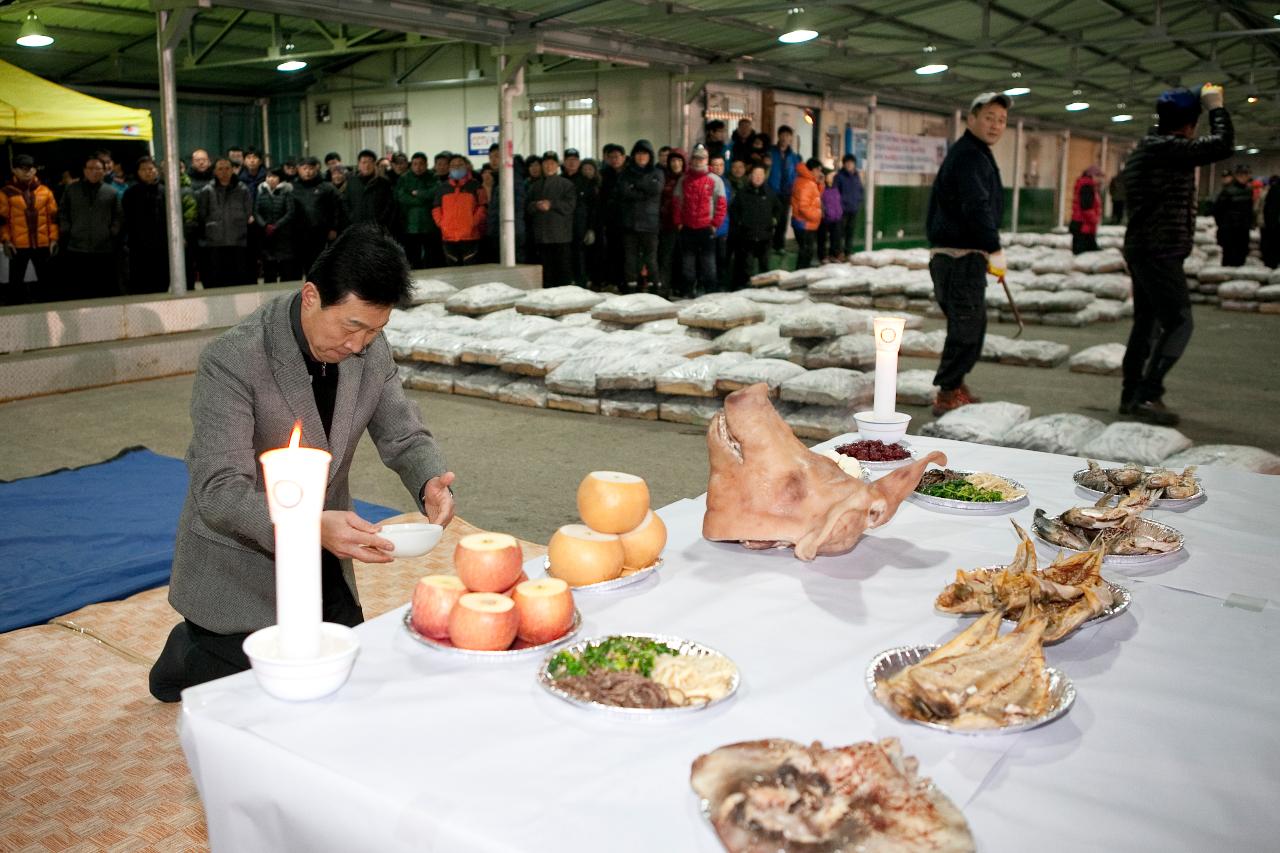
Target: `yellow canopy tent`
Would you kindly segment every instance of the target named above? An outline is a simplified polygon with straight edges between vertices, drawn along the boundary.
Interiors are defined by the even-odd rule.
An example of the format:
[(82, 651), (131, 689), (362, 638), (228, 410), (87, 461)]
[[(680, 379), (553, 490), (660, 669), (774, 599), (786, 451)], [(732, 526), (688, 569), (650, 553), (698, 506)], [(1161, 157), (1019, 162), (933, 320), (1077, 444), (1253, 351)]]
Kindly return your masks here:
[(152, 119), (148, 110), (122, 106), (65, 88), (0, 60), (0, 139), (7, 138), (15, 142), (47, 142), (63, 139), (102, 139), (151, 140), (153, 136)]

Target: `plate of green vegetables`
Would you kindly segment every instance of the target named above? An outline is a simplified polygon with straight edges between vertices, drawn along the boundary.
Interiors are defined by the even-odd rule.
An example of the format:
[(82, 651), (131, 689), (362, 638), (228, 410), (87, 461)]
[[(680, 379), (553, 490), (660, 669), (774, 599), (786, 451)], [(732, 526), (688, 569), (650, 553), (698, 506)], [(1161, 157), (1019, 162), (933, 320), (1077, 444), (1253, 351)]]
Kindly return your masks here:
[(912, 496), (913, 501), (929, 506), (969, 511), (1001, 510), (1023, 502), (1027, 497), (1027, 489), (1016, 480), (993, 473), (933, 468), (924, 473)]

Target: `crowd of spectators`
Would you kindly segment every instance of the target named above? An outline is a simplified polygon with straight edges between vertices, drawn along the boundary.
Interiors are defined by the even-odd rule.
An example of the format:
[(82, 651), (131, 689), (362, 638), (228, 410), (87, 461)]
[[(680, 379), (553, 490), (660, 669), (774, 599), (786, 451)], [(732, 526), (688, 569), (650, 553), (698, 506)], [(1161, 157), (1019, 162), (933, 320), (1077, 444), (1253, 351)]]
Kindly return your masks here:
[[(615, 292), (652, 291), (675, 297), (744, 287), (749, 276), (779, 263), (788, 225), (795, 231), (799, 268), (852, 254), (856, 219), (863, 192), (855, 158), (848, 154), (836, 170), (795, 151), (793, 129), (781, 126), (775, 140), (755, 131), (744, 118), (730, 137), (722, 121), (708, 122), (704, 139), (689, 151), (639, 140), (628, 149), (614, 142), (604, 146), (599, 160), (572, 149), (513, 157), (517, 262), (542, 265), (544, 287), (571, 284)], [(335, 151), (323, 157), (290, 157), (274, 168), (256, 149), (234, 147), (219, 155), (196, 149), (179, 166), (185, 267), (188, 283), (208, 288), (300, 279), (328, 243), (350, 224), (377, 223), (397, 237), (414, 269), (499, 262), (501, 238), (500, 153), (495, 144), (478, 170), (467, 155), (446, 150), (433, 155), (360, 151), (351, 166)], [(65, 175), (56, 188), (42, 180), (33, 157), (18, 153), (0, 198), (0, 240), (10, 265), (4, 301), (9, 304), (162, 292), (169, 288), (170, 269), (163, 164), (143, 156), (129, 173), (104, 149), (86, 156), (78, 176)]]

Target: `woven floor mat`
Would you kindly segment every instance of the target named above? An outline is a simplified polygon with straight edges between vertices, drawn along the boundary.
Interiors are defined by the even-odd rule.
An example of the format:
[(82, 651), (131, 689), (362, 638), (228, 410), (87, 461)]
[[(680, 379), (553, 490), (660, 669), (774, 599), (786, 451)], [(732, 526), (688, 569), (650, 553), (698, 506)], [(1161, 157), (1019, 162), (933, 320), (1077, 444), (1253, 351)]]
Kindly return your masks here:
[(174, 728), (180, 706), (157, 703), (147, 691), (147, 668), (80, 634), (47, 624), (0, 635), (0, 851), (179, 851), (208, 849), (203, 812)]
[[(83, 633), (104, 643), (122, 654), (148, 666), (158, 657), (172, 628), (181, 618), (167, 602), (168, 586), (142, 592), (122, 600), (91, 605), (52, 620), (50, 622)], [(452, 569), (452, 554), (459, 538), (481, 530), (458, 517), (448, 526), (440, 543), (428, 554), (420, 557), (399, 559), (387, 564), (354, 563), (364, 616), (369, 619), (407, 603), (419, 578), (428, 574), (450, 573)], [(546, 547), (521, 541), (526, 559), (545, 555)], [(415, 513), (405, 513), (386, 522), (424, 521), (423, 517)]]

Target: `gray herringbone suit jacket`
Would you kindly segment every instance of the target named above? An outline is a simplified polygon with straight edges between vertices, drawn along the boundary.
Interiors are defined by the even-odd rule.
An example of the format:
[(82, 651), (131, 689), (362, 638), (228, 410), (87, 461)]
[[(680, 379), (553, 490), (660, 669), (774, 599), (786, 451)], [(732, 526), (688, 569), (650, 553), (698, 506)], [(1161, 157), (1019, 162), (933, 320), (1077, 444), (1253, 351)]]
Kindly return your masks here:
[[(412, 402), (405, 399), (387, 340), (380, 334), (361, 356), (351, 356), (341, 363), (330, 439), (326, 437), (312, 393), (310, 377), (290, 325), (290, 294), (273, 300), (211, 343), (201, 354), (191, 404), (194, 435), (186, 457), (190, 481), (178, 528), (169, 598), (175, 609), (201, 627), (220, 633), (250, 632), (275, 623), (274, 534), (265, 497), (259, 454), (286, 445), (295, 421), (303, 421), (302, 444), (332, 452), (325, 509), (350, 510), (348, 475), (354, 451), (366, 427), (384, 463), (398, 473), (417, 504), (425, 481), (446, 471), (443, 456)], [(343, 574), (352, 592), (358, 596), (350, 560), (342, 560)]]

